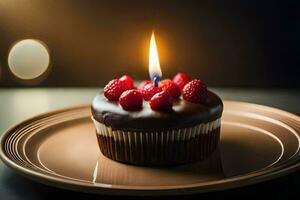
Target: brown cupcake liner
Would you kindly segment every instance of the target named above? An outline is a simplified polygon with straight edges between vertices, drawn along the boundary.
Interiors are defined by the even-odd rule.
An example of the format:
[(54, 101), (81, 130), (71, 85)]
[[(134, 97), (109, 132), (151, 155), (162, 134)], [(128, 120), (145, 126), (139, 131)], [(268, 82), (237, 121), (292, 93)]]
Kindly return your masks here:
[(206, 123), (202, 123), (193, 127), (162, 131), (149, 132), (141, 131), (135, 131), (112, 130), (112, 128), (100, 123), (93, 119), (96, 129), (97, 136), (100, 149), (103, 155), (114, 160), (121, 162), (139, 165), (167, 165), (180, 164), (202, 160), (208, 157), (216, 148), (218, 144), (220, 136), (220, 119)]

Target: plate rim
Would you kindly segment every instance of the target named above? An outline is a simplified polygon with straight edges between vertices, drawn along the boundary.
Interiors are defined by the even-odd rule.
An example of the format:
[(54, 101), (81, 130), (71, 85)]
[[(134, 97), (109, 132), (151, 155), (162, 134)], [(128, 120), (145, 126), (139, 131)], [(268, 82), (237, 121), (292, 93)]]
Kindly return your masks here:
[[(30, 179), (34, 180), (41, 183), (57, 187), (62, 188), (84, 192), (88, 192), (113, 195), (146, 195), (150, 196), (163, 195), (173, 195), (199, 193), (235, 188), (260, 182), (276, 178), (293, 172), (300, 169), (300, 155), (298, 158), (294, 158), (291, 162), (284, 163), (278, 166), (273, 167), (261, 171), (257, 171), (250, 174), (240, 175), (228, 178), (206, 182), (205, 184), (197, 183), (178, 186), (160, 186), (160, 188), (147, 187), (129, 186), (115, 185), (103, 184), (99, 183), (93, 184), (80, 182), (52, 176), (21, 166), (12, 160), (7, 156), (4, 148), (4, 144), (9, 135), (16, 129), (22, 125), (36, 120), (36, 119), (45, 117), (74, 110), (86, 109), (90, 107), (90, 104), (82, 104), (53, 110), (36, 115), (15, 124), (7, 129), (0, 137), (0, 157), (4, 164), (11, 168), (19, 174), (23, 175)], [(227, 101), (223, 101), (232, 104), (237, 104), (249, 106), (254, 106), (260, 109), (271, 111), (288, 117), (300, 122), (300, 117), (295, 114), (276, 108), (258, 104), (238, 101)]]

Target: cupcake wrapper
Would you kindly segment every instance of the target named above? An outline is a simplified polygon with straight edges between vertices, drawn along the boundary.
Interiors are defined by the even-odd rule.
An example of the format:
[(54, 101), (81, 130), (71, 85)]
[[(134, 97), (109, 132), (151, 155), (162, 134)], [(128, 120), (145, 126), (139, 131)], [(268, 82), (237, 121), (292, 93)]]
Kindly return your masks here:
[(150, 132), (152, 131), (133, 131), (113, 130), (112, 128), (100, 123), (93, 119), (96, 129), (99, 146), (102, 153), (107, 157), (117, 161), (140, 165), (168, 165), (184, 163), (202, 160), (212, 153), (216, 148), (219, 141), (220, 133), (220, 125), (221, 119), (206, 123), (202, 123), (193, 127), (187, 128)]

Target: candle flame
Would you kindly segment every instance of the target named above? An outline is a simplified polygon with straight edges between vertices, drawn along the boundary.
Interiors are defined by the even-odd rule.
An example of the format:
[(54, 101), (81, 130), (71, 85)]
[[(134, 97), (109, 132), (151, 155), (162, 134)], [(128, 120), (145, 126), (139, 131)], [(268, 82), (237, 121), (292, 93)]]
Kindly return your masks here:
[(153, 81), (154, 77), (158, 77), (159, 79), (162, 75), (161, 69), (160, 66), (158, 54), (155, 38), (154, 32), (153, 32), (150, 40), (149, 55), (149, 73), (150, 77)]

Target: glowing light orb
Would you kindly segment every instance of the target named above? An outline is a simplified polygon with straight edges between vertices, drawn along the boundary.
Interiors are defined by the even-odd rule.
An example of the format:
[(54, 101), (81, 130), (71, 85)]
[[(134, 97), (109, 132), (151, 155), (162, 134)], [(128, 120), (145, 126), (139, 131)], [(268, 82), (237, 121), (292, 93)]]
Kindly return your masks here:
[(8, 64), (11, 71), (15, 76), (21, 79), (27, 80), (34, 79), (42, 75), (46, 71), (48, 67), (50, 62), (50, 58), (49, 54), (48, 49), (45, 44), (40, 41), (32, 39), (26, 39), (18, 42), (11, 48), (8, 57)]

